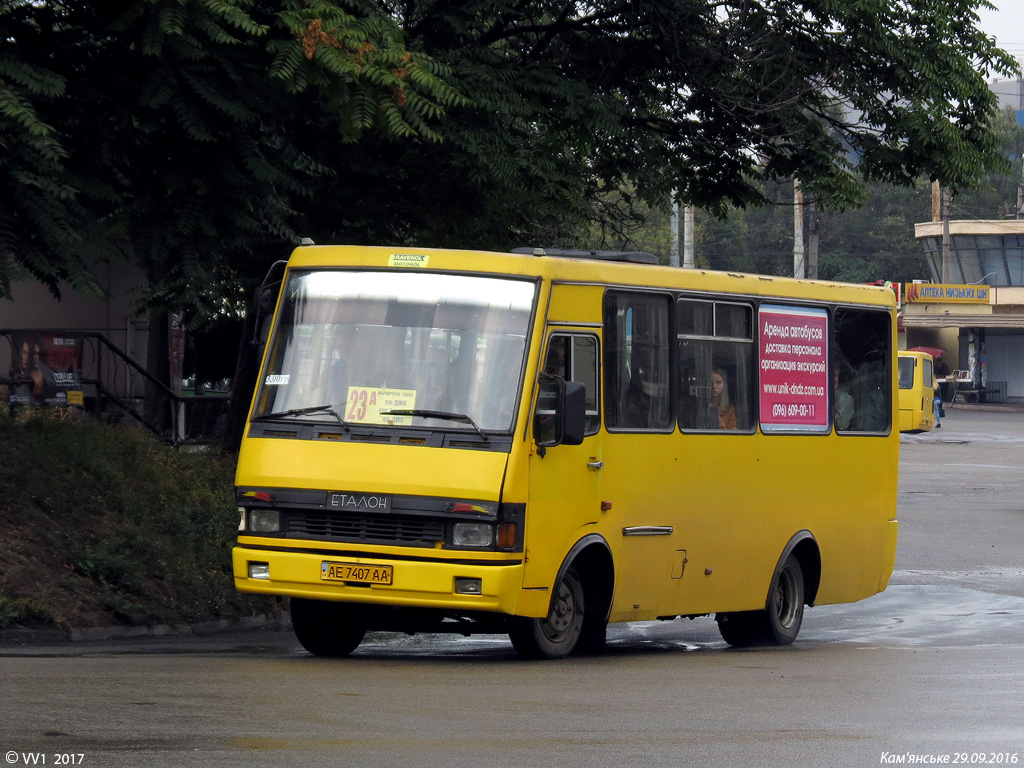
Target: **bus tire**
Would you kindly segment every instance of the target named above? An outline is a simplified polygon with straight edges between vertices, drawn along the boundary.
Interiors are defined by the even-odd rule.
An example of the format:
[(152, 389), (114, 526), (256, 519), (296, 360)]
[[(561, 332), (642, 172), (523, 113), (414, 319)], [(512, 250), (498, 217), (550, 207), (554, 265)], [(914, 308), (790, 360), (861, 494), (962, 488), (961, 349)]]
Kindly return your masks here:
[(743, 612), (716, 613), (716, 620), (721, 637), (731, 646), (736, 647), (747, 647), (757, 645), (762, 642), (764, 617), (764, 611), (747, 611)]
[(341, 657), (349, 655), (361, 643), (366, 631), (366, 623), (352, 607), (346, 604), (300, 598), (292, 598), (290, 608), (293, 630), (303, 648), (314, 655), (328, 657)]
[(719, 631), (725, 641), (733, 647), (747, 647), (759, 645), (789, 645), (796, 639), (802, 623), (805, 597), (805, 587), (802, 568), (798, 559), (791, 553), (773, 578), (765, 610), (724, 613), (716, 615)]
[(509, 634), (513, 647), (523, 658), (538, 659), (564, 658), (573, 653), (580, 639), (584, 622), (585, 601), (583, 585), (575, 569), (569, 568), (557, 586), (548, 616), (543, 618), (515, 617)]
[(574, 651), (574, 655), (589, 656), (603, 655), (606, 651), (607, 620), (592, 609), (585, 614), (580, 636)]
[(800, 630), (804, 611), (805, 589), (803, 573), (799, 560), (791, 553), (773, 580), (766, 608), (765, 639), (768, 644), (777, 645), (788, 645), (794, 642)]

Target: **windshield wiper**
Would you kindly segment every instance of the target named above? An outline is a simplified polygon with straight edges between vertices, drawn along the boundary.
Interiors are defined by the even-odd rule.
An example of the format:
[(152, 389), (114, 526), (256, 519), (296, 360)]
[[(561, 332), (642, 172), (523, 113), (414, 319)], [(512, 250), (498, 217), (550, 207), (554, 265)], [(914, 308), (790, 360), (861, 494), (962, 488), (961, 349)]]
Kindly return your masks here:
[(485, 442), (489, 443), (489, 439), (483, 431), (472, 418), (465, 414), (443, 411), (424, 409), (394, 409), (396, 410), (380, 411), (381, 415), (410, 416), (415, 416), (427, 418), (434, 418), (461, 422), (469, 424)]
[(278, 418), (282, 418), (319, 413), (328, 413), (334, 417), (347, 433), (351, 426), (346, 422), (335, 409), (333, 404), (322, 405), (291, 409), (253, 417), (254, 420), (261, 420)]

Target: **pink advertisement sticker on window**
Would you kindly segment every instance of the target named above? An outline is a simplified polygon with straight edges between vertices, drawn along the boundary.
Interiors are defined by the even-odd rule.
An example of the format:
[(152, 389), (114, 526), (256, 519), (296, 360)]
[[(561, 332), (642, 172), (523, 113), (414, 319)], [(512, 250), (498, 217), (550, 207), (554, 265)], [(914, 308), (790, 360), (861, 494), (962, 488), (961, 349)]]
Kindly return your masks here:
[(760, 423), (762, 431), (828, 432), (829, 428), (828, 387), (828, 317), (824, 309), (761, 305), (758, 318), (759, 338)]

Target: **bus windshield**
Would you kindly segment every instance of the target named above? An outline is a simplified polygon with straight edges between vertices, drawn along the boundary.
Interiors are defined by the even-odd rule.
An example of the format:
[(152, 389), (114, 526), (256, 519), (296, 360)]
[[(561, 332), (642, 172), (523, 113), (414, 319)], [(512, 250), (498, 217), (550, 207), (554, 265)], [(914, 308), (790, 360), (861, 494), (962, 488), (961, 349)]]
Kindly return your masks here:
[(286, 284), (257, 397), (253, 418), (279, 417), (342, 421), (343, 425), (414, 426), (475, 431), (510, 431), (513, 425), (536, 290), (533, 281), (447, 274), (321, 270), (292, 272)]

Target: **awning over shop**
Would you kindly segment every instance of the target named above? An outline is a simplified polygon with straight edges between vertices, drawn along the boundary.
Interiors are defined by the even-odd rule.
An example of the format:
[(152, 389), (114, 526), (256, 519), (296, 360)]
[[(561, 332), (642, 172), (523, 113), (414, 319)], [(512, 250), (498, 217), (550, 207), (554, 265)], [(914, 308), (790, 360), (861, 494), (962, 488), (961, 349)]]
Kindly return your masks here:
[(1014, 314), (937, 314), (933, 313), (923, 314), (904, 313), (902, 319), (902, 327), (907, 328), (936, 328), (947, 327), (970, 328), (1024, 328), (1024, 315)]
[[(1005, 220), (954, 220), (949, 222), (949, 281), (970, 284), (987, 284), (995, 286), (1024, 286), (1024, 220), (1009, 219)], [(942, 242), (943, 224), (940, 220), (915, 224), (915, 237), (921, 242), (934, 282), (942, 281)]]

